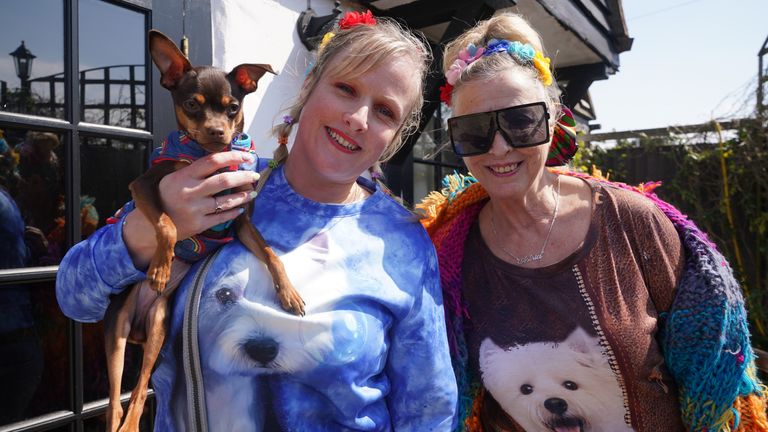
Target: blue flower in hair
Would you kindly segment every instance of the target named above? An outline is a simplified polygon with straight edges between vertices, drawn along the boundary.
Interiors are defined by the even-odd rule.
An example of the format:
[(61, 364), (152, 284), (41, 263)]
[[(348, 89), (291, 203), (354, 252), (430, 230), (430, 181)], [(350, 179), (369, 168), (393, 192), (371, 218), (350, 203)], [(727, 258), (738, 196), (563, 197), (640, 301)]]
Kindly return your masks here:
[(483, 55), (488, 56), (494, 54), (508, 51), (510, 44), (510, 42), (506, 40), (491, 39), (488, 43), (487, 47)]
[(525, 63), (529, 63), (532, 62), (535, 55), (535, 50), (532, 46), (528, 44), (524, 44), (518, 41), (514, 41), (509, 44), (507, 51), (512, 55), (515, 56)]

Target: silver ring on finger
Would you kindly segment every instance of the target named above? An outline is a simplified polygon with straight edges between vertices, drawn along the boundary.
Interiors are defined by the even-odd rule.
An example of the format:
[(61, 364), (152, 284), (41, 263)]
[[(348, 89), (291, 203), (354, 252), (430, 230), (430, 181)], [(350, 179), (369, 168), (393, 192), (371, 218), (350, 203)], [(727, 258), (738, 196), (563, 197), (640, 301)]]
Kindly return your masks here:
[(221, 204), (220, 204), (215, 196), (211, 196), (214, 200), (215, 209), (213, 213), (216, 214), (218, 214), (222, 212), (223, 210)]

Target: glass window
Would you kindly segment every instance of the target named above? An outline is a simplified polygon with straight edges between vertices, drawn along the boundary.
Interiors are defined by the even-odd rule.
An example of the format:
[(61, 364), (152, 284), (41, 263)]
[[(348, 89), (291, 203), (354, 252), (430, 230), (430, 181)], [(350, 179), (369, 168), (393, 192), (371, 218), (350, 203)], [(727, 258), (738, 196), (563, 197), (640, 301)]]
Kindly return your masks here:
[(145, 64), (145, 14), (97, 0), (81, 0), (79, 4), (80, 21), (79, 52), (81, 83), (84, 87), (81, 105), (83, 112), (83, 120), (87, 122), (132, 128), (146, 128), (146, 92), (147, 74)]
[(457, 172), (467, 173), (462, 159), (454, 154), (447, 133), (447, 127), (444, 119), (451, 115), (451, 111), (441, 104), (440, 110), (435, 111), (433, 117), (415, 143), (413, 149), (413, 202), (418, 204), (429, 192), (442, 189), (442, 179), (447, 175)]
[(414, 179), (413, 186), (413, 203), (420, 203), (431, 191), (440, 189), (435, 183), (435, 166), (419, 163), (414, 163), (413, 168), (413, 175)]
[[(146, 39), (152, 0), (0, 0), (0, 207), (0, 299), (0, 430), (105, 431), (104, 414), (108, 385), (102, 323), (84, 325), (63, 317), (55, 297), (55, 268), (69, 246), (90, 234), (131, 197), (127, 185), (144, 170), (153, 137), (148, 131), (148, 93)], [(129, 346), (122, 389), (125, 393), (134, 387), (141, 361), (141, 347)], [(151, 430), (155, 399), (150, 397), (142, 419), (141, 430)], [(154, 21), (159, 28), (171, 25), (172, 16)], [(97, 128), (87, 122), (126, 128)], [(80, 72), (72, 76), (65, 65), (73, 65)], [(78, 345), (74, 346), (73, 335), (78, 335)], [(72, 92), (65, 101), (65, 89)], [(78, 46), (69, 46), (73, 37)]]
[(64, 38), (63, 18), (64, 4), (63, 0), (4, 0), (2, 7), (2, 25), (0, 25), (0, 111), (23, 113), (60, 118), (64, 118)]
[[(86, 324), (82, 325), (84, 369), (84, 402), (89, 402), (107, 398), (109, 386), (106, 363), (103, 321), (93, 324)], [(126, 348), (126, 353), (121, 386), (121, 393), (131, 392), (137, 382), (142, 361), (142, 348), (138, 345), (127, 343)]]
[(102, 138), (82, 137), (81, 154), (82, 173), (81, 182), (81, 213), (90, 212), (90, 217), (82, 222), (82, 234), (84, 238), (91, 234), (96, 228), (102, 226), (105, 220), (124, 204), (132, 198), (127, 185), (144, 171), (150, 146), (148, 142), (122, 140)]
[(55, 298), (53, 281), (33, 284), (0, 284), (0, 383), (0, 425), (23, 420), (34, 416), (67, 408), (70, 393), (68, 381), (70, 365), (68, 355), (69, 338), (67, 321), (60, 311)]
[[(0, 199), (4, 200), (0, 217), (5, 234), (14, 239), (21, 233), (24, 248), (20, 254), (13, 254), (14, 259), (4, 261), (0, 267), (13, 268), (33, 266), (54, 265), (60, 261), (65, 239), (65, 203), (63, 176), (65, 162), (61, 134), (28, 129), (7, 128), (0, 130), (0, 187), (4, 192)], [(0, 242), (4, 249), (8, 247), (15, 248), (16, 240)], [(20, 222), (20, 228), (15, 227)]]

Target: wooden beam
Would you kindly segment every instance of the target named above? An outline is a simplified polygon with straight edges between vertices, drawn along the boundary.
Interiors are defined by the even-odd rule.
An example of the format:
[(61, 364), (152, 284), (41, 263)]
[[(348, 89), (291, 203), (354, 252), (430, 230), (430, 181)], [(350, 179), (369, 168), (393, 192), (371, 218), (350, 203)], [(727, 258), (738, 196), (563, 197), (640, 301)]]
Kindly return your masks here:
[[(661, 128), (642, 129), (584, 135), (581, 139), (586, 142), (593, 141), (604, 141), (644, 137), (664, 137), (676, 134), (680, 134), (697, 133), (715, 131), (714, 121), (699, 124), (676, 126), (672, 126)], [(720, 122), (719, 123), (722, 130), (732, 130), (755, 122), (753, 119), (746, 118)]]
[(561, 68), (555, 71), (555, 76), (558, 81), (567, 81), (567, 85), (563, 89), (562, 101), (567, 107), (572, 108), (587, 94), (589, 88), (594, 81), (608, 78), (608, 66), (603, 63), (588, 64)]
[(543, 8), (564, 27), (571, 30), (574, 36), (578, 38), (607, 63), (618, 69), (619, 64), (618, 53), (613, 47), (612, 42), (607, 31), (601, 31), (602, 26), (598, 26), (595, 22), (585, 16), (583, 12), (572, 1), (556, 0), (538, 0)]
[(450, 21), (452, 17), (458, 10), (464, 6), (464, 2), (457, 0), (421, 0), (387, 9), (379, 9), (374, 6), (370, 7), (375, 16), (384, 16), (403, 20), (410, 28), (415, 29), (426, 27), (432, 25)]
[(408, 138), (402, 148), (391, 160), (394, 164), (401, 164), (411, 151), (416, 141), (426, 125), (440, 106), (439, 93), (439, 87), (445, 83), (442, 72), (442, 47), (449, 41), (455, 38), (468, 28), (478, 21), (489, 18), (493, 15), (494, 10), (483, 2), (478, 2), (474, 4), (467, 4), (453, 17), (438, 46), (433, 46), (434, 57), (425, 87), (424, 96), (425, 102), (422, 108), (420, 123), (417, 132)]
[(588, 78), (593, 80), (603, 80), (608, 78), (608, 66), (604, 63), (595, 63), (591, 64), (585, 64), (574, 66), (559, 68), (555, 70), (555, 78), (559, 81), (570, 81), (576, 79), (584, 79)]

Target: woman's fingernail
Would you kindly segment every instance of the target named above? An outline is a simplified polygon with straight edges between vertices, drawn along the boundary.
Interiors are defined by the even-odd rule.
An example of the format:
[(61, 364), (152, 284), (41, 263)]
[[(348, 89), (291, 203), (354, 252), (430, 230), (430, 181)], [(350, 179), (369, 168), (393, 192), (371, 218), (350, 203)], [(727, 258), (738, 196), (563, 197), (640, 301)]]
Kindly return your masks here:
[(238, 210), (238, 214), (243, 214), (245, 210), (243, 207), (239, 207)]
[(259, 173), (255, 173), (254, 171), (253, 176), (253, 181), (256, 182), (260, 179), (260, 177)]
[(257, 197), (258, 193), (259, 192), (253, 191), (252, 190), (249, 194), (249, 198), (251, 199), (255, 199)]

